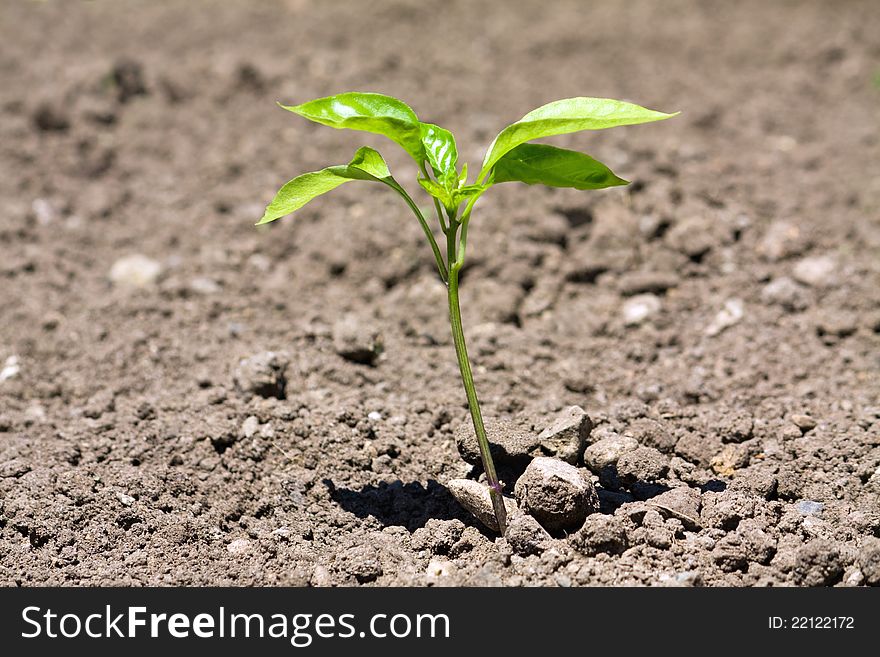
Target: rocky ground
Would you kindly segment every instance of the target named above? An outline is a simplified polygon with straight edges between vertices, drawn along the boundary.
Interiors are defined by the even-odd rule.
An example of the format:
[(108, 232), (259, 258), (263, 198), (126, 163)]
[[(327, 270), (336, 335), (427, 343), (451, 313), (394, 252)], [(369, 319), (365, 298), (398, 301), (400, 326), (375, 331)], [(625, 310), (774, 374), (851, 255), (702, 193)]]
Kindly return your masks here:
[[(609, 3), (492, 3), (478, 16), (470, 2), (253, 3), (203, 2), (3, 2), (0, 15), (0, 579), (4, 585), (731, 585), (859, 586), (880, 584), (880, 226), (880, 17), (873, 2), (709, 3), (684, 1)], [(682, 115), (672, 121), (554, 140), (588, 150), (634, 184), (595, 193), (504, 185), (485, 196), (472, 223), (462, 301), (477, 383), (511, 503), (511, 528), (500, 538), (457, 502), (480, 506), (470, 484), (479, 474), (445, 314), (445, 296), (419, 228), (392, 194), (352, 184), (264, 231), (252, 227), (276, 187), (296, 174), (347, 160), (362, 143), (380, 148), (402, 184), (414, 186), (403, 156), (382, 140), (310, 125), (273, 105), (354, 89), (389, 92), (456, 133), (463, 159), (475, 164), (498, 129), (545, 101), (575, 95), (618, 97)]]

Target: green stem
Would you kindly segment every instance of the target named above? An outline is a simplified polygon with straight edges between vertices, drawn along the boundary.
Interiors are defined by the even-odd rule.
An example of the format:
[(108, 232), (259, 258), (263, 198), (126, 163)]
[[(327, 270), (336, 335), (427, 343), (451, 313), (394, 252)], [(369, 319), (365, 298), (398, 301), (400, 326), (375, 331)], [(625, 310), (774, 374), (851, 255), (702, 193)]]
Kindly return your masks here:
[(416, 216), (428, 240), (435, 258), (441, 279), (444, 283), (448, 283), (448, 272), (438, 245), (431, 229), (422, 213), (416, 204), (405, 190), (405, 189), (395, 182), (385, 182), (401, 195)]
[(447, 251), (449, 259), (448, 296), (450, 321), (455, 349), (462, 379), (486, 477), (489, 485), (490, 496), (500, 532), (504, 534), (507, 525), (506, 512), (502, 495), (502, 486), (498, 479), (493, 462), (477, 396), (463, 332), (459, 299), (459, 272), (463, 263), (455, 259), (456, 255), (455, 235), (458, 227), (457, 223), (450, 226), (450, 230), (447, 236)]

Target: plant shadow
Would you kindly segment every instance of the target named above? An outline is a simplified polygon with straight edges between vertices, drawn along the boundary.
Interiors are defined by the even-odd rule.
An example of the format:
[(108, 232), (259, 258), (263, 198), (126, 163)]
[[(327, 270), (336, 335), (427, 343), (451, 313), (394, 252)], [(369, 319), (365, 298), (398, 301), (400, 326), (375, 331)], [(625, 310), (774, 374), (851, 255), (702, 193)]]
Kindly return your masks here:
[(399, 481), (365, 486), (358, 490), (337, 487), (330, 479), (324, 479), (323, 483), (328, 489), (331, 499), (338, 504), (346, 511), (362, 519), (373, 517), (383, 526), (402, 526), (411, 532), (425, 525), (430, 518), (443, 520), (456, 519), (462, 520), (465, 524), (474, 524), (472, 518), (458, 503), (445, 486), (430, 478), (425, 485), (418, 481), (406, 483)]

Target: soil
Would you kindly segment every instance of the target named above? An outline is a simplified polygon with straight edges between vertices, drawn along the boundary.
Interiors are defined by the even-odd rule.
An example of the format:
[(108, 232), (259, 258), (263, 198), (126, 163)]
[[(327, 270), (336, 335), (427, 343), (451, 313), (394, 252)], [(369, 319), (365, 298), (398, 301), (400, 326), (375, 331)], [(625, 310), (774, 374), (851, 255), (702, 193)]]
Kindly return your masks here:
[[(880, 583), (880, 131), (880, 17), (873, 2), (723, 2), (491, 3), (480, 14), (469, 2), (320, 3), (290, 2), (3, 2), (0, 14), (0, 583), (7, 585), (817, 585), (854, 586)], [(312, 125), (274, 106), (347, 90), (377, 90), (405, 99), (426, 119), (454, 130), (463, 159), (476, 165), (497, 130), (543, 102), (575, 95), (618, 97), (683, 115), (667, 122), (555, 139), (588, 150), (634, 183), (627, 188), (591, 193), (504, 184), (481, 199), (472, 225), (461, 299), (484, 415), (540, 431), (573, 404), (585, 408), (595, 424), (589, 442), (628, 435), (648, 450), (661, 480), (640, 482), (640, 464), (628, 464), (627, 477), (599, 477), (601, 510), (580, 529), (525, 550), (485, 529), (456, 503), (443, 484), (476, 474), (457, 453), (453, 431), (468, 418), (446, 320), (444, 291), (416, 221), (389, 191), (353, 183), (262, 231), (252, 226), (279, 185), (300, 172), (346, 161), (363, 143), (381, 148), (401, 183), (414, 187), (405, 157), (379, 138)], [(669, 489), (682, 494), (678, 511), (654, 498)]]

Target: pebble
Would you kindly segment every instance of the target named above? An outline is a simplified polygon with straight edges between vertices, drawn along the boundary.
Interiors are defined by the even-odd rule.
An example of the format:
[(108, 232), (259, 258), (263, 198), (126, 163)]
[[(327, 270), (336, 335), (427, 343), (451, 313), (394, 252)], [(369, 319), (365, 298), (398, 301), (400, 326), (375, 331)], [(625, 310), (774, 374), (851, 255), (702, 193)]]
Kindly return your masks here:
[(447, 560), (431, 560), (426, 570), (426, 575), (429, 581), (435, 582), (442, 579), (447, 578), (456, 572), (456, 568), (454, 564)]
[(816, 427), (818, 422), (813, 418), (804, 414), (793, 414), (791, 417), (791, 421), (803, 432), (807, 432)]
[[(488, 486), (470, 479), (451, 479), (447, 484), (448, 490), (462, 506), (481, 522), (490, 529), (497, 532), (499, 528), (495, 517)], [(509, 521), (520, 511), (514, 500), (508, 497), (503, 497)]]
[(723, 308), (718, 312), (710, 324), (706, 327), (704, 331), (706, 335), (712, 337), (737, 324), (744, 316), (744, 304), (742, 300), (735, 298), (725, 301)]
[(334, 348), (337, 354), (350, 361), (361, 364), (374, 365), (383, 350), (383, 343), (380, 334), (369, 326), (352, 316), (348, 316), (335, 323), (332, 329), (332, 337)]
[(623, 453), (617, 461), (617, 473), (620, 480), (625, 486), (630, 487), (638, 483), (652, 483), (661, 479), (669, 472), (669, 459), (657, 449), (646, 447), (638, 447), (637, 449)]
[(520, 514), (510, 519), (505, 534), (505, 538), (515, 553), (521, 556), (527, 556), (539, 554), (547, 548), (551, 537), (537, 521), (534, 517), (524, 514)]
[(118, 286), (130, 288), (145, 288), (154, 284), (163, 270), (160, 263), (142, 254), (132, 254), (119, 259), (112, 265), (109, 275), (111, 282)]
[(662, 293), (678, 285), (680, 278), (677, 274), (669, 272), (661, 272), (644, 271), (640, 272), (633, 272), (625, 274), (621, 278), (619, 284), (619, 288), (622, 294), (626, 296), (631, 296), (644, 293), (650, 293), (657, 294)]
[(537, 457), (529, 465), (521, 477), (517, 480), (514, 490), (516, 498), (522, 510), (534, 517), (546, 529), (552, 532), (576, 528), (583, 524), (586, 516), (599, 510), (599, 498), (590, 478), (585, 472), (564, 461), (547, 457)]
[(672, 489), (653, 498), (648, 501), (648, 506), (655, 508), (666, 518), (674, 517), (680, 520), (686, 529), (693, 531), (699, 531), (702, 527), (700, 520), (701, 496), (700, 491), (694, 488), (682, 486)]
[(259, 432), (260, 428), (260, 423), (257, 417), (253, 416), (250, 416), (246, 418), (241, 427), (241, 435), (245, 438), (251, 438)]
[(240, 360), (234, 371), (233, 378), (234, 384), (240, 391), (266, 398), (272, 397), (283, 399), (287, 382), (285, 373), (288, 363), (287, 358), (282, 354), (274, 352), (263, 352)]
[(800, 228), (791, 222), (781, 220), (772, 222), (757, 246), (758, 253), (769, 261), (774, 262), (801, 253), (804, 247), (804, 242)]
[(616, 434), (602, 439), (591, 445), (584, 452), (584, 464), (597, 475), (604, 469), (615, 465), (623, 454), (638, 449), (640, 445), (637, 440), (629, 436), (617, 435)]
[(372, 411), (368, 413), (368, 419), (372, 421), (381, 421), (383, 416), (382, 415), (382, 414), (376, 411)]
[(537, 436), (539, 452), (543, 455), (553, 456), (571, 464), (577, 464), (583, 456), (587, 440), (592, 430), (592, 421), (584, 409), (579, 406), (571, 406), (566, 409), (546, 428)]
[(797, 511), (803, 516), (808, 517), (820, 517), (824, 510), (824, 505), (823, 503), (810, 500), (802, 500), (796, 504)]
[(20, 373), (19, 357), (15, 355), (11, 355), (5, 360), (3, 368), (0, 371), (0, 382), (6, 381), (15, 377)]
[(119, 492), (118, 492), (116, 496), (119, 502), (124, 506), (130, 506), (135, 503), (135, 498), (129, 495)]
[(773, 280), (764, 287), (761, 292), (761, 300), (768, 305), (777, 305), (789, 312), (794, 312), (801, 311), (807, 308), (809, 304), (805, 289), (800, 285), (790, 278), (782, 276)]
[(233, 555), (241, 555), (251, 551), (251, 542), (247, 539), (242, 538), (234, 540), (227, 545), (227, 551)]
[(827, 286), (833, 282), (833, 278), (837, 265), (835, 259), (829, 256), (816, 256), (804, 258), (799, 261), (793, 266), (792, 275), (795, 280), (806, 285), (813, 287)]
[(635, 326), (639, 325), (660, 311), (662, 303), (659, 297), (653, 294), (639, 294), (629, 299), (623, 304), (622, 311), (623, 319), (626, 326)]
[[(532, 457), (531, 455), (538, 447), (537, 435), (533, 432), (525, 430), (522, 426), (510, 420), (501, 418), (487, 418), (484, 423), (490, 446), (490, 452), (496, 464), (520, 468), (524, 468)], [(463, 460), (472, 465), (481, 465), (481, 459), (478, 444), (471, 421), (466, 421), (459, 424), (454, 431), (454, 436), (459, 453)]]
[(209, 295), (217, 293), (221, 290), (221, 287), (214, 279), (206, 277), (195, 277), (189, 283), (189, 289), (196, 294), (205, 295)]

